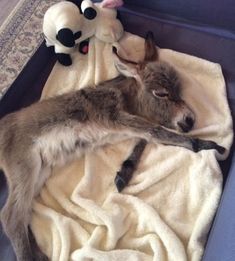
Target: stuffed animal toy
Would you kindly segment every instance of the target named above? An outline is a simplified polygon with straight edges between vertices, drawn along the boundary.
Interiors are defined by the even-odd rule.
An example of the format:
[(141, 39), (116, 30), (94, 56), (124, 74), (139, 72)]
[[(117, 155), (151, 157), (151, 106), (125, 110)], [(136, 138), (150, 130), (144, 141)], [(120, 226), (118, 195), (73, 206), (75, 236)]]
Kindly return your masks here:
[(114, 43), (120, 39), (123, 33), (123, 26), (117, 18), (117, 11), (114, 9), (120, 6), (124, 3), (120, 0), (104, 0), (100, 3), (94, 3), (89, 0), (82, 0), (80, 7), (74, 3), (66, 1), (60, 2), (50, 7), (46, 12), (44, 16), (43, 26), (43, 30), (45, 37), (47, 46), (54, 46), (54, 50), (58, 61), (64, 66), (68, 66), (72, 64), (71, 54), (77, 51), (84, 54), (88, 53), (88, 45), (89, 39), (93, 36), (97, 37), (99, 40), (110, 43)]

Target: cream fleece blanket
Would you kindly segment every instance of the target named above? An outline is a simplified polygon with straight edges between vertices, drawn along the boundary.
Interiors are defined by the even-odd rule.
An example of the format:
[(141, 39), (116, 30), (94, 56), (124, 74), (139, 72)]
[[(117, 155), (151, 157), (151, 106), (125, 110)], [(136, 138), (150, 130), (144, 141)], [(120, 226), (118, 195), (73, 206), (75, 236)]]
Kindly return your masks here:
[[(220, 198), (221, 192), (222, 176), (217, 162), (218, 154), (213, 150), (194, 153), (184, 148), (169, 146), (149, 144), (145, 150), (139, 167), (129, 185), (120, 195), (117, 191), (114, 184), (114, 178), (122, 163), (132, 149), (137, 140), (128, 140), (116, 145), (109, 145), (92, 152), (60, 169), (54, 169), (54, 174), (47, 182), (38, 198), (34, 201), (34, 211), (31, 225), (39, 245), (53, 261), (77, 260), (82, 261), (94, 260), (105, 261), (135, 261), (140, 260), (171, 261), (198, 260), (202, 257), (206, 237)], [(159, 58), (167, 61), (177, 68), (182, 78), (184, 88), (183, 92), (185, 99), (195, 111), (197, 118), (197, 123), (192, 134), (205, 139), (212, 139), (229, 150), (233, 136), (231, 115), (228, 107), (224, 79), (219, 65), (195, 57), (169, 50), (161, 49)], [(42, 99), (99, 82), (117, 75), (112, 59), (112, 47), (93, 38), (90, 43), (89, 54), (85, 56), (78, 53), (74, 54), (72, 67), (66, 67), (56, 64), (45, 86)], [(134, 60), (139, 60), (143, 55), (143, 49), (144, 43), (142, 38), (126, 33), (122, 40), (117, 45), (122, 55)]]

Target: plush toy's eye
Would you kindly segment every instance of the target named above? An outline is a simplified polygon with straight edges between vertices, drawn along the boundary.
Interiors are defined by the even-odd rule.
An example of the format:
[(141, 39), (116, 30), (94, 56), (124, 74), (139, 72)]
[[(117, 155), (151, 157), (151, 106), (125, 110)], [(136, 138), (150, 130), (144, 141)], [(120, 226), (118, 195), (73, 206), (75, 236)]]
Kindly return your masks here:
[(89, 0), (84, 0), (81, 5), (81, 10), (85, 18), (86, 18), (90, 20), (94, 19), (97, 15), (97, 13), (95, 9), (94, 10), (94, 6), (93, 3)]
[(152, 90), (153, 97), (154, 96), (158, 98), (166, 98), (170, 95), (169, 94), (166, 90), (162, 89), (160, 90)]

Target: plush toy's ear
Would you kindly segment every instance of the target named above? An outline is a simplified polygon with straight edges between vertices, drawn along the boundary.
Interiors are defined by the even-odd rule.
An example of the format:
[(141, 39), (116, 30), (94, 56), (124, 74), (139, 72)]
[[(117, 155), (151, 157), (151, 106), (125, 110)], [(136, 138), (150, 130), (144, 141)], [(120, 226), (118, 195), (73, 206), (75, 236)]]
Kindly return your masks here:
[(74, 35), (72, 31), (68, 28), (63, 28), (59, 30), (56, 36), (56, 39), (65, 46), (68, 47), (74, 47), (75, 43)]
[(103, 0), (101, 4), (101, 7), (108, 8), (115, 8), (119, 7), (123, 5), (123, 1), (121, 0)]
[(97, 13), (92, 2), (89, 0), (84, 0), (83, 2), (82, 0), (81, 6), (81, 10), (85, 18), (89, 19), (90, 20), (94, 19), (97, 15)]

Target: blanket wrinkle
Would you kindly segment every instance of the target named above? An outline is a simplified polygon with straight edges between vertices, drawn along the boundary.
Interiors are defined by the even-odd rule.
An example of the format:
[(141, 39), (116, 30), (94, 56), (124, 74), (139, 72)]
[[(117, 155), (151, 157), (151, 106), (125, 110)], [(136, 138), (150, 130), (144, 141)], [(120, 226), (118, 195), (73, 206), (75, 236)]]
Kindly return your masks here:
[[(89, 260), (100, 261), (118, 261), (122, 260), (139, 261), (199, 261), (203, 254), (206, 238), (220, 199), (222, 188), (222, 175), (217, 160), (222, 160), (226, 158), (232, 143), (233, 136), (232, 127), (232, 119), (227, 101), (225, 83), (220, 65), (196, 57), (166, 49), (159, 49), (159, 56), (162, 61), (167, 61), (179, 72), (183, 85), (183, 97), (196, 114), (196, 126), (188, 135), (213, 140), (227, 149), (225, 155), (219, 155), (215, 150), (203, 151), (195, 153), (182, 147), (148, 144), (143, 154), (139, 165), (129, 185), (119, 194), (115, 187), (114, 178), (122, 163), (131, 152), (138, 139), (129, 139), (114, 145), (108, 144), (101, 148), (86, 153), (83, 157), (68, 163), (64, 166), (54, 168), (52, 176), (48, 179), (40, 194), (34, 202), (31, 226), (39, 245), (52, 261), (85, 261)], [(74, 62), (69, 68), (56, 63), (45, 85), (41, 99), (50, 97), (89, 86), (94, 86), (105, 80), (113, 78), (118, 75), (113, 62), (112, 45), (92, 38), (89, 44), (89, 51), (86, 56), (75, 52), (72, 58)], [(122, 57), (137, 62), (144, 58), (144, 39), (126, 32), (121, 40), (114, 45)]]

